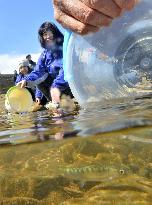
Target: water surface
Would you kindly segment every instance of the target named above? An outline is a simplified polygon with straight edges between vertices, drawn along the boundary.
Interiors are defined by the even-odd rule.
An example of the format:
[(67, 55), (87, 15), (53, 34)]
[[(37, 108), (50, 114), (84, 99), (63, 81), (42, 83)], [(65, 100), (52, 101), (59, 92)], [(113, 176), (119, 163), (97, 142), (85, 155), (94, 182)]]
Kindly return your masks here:
[(82, 109), (72, 114), (59, 118), (52, 118), (51, 113), (46, 110), (31, 113), (15, 114), (8, 114), (4, 108), (4, 100), (2, 95), (0, 101), (0, 200), (1, 204), (16, 204), (22, 205), (26, 204), (35, 205), (70, 205), (80, 204), (85, 205), (91, 204), (96, 205), (102, 204), (117, 205), (115, 204), (128, 205), (133, 204), (144, 205), (151, 204), (152, 198), (152, 108), (152, 100), (150, 96), (136, 99), (122, 99), (89, 105), (86, 109)]

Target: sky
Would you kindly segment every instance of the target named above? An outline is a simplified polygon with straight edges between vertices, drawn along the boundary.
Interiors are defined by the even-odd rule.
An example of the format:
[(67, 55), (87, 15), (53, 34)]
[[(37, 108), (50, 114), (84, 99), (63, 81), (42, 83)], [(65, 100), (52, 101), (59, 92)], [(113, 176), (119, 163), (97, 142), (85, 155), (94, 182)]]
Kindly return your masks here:
[[(51, 0), (25, 0), (27, 1), (21, 0), (0, 0), (0, 73), (4, 74), (7, 73), (12, 73), (16, 69), (17, 71), (19, 62), (23, 60), (27, 54), (31, 54), (33, 58), (36, 62), (42, 50), (39, 43), (38, 39), (38, 35), (37, 33), (40, 26), (43, 22), (48, 21), (52, 21), (56, 23), (54, 19), (53, 9)], [(63, 33), (64, 29), (58, 24), (57, 24)]]

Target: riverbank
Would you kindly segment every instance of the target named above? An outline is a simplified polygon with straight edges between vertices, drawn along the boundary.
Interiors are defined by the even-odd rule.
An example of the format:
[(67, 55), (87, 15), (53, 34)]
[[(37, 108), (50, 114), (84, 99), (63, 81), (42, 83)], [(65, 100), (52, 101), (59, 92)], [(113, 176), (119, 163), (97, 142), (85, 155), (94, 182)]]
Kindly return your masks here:
[(13, 74), (0, 74), (0, 94), (2, 94), (6, 93), (7, 90), (12, 86), (13, 86), (14, 82), (13, 81)]

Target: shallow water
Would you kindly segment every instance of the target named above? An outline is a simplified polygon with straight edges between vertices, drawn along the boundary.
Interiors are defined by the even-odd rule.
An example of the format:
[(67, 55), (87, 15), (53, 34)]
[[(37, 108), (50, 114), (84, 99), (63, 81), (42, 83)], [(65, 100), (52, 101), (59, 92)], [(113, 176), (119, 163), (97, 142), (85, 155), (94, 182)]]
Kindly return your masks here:
[(78, 112), (61, 118), (52, 118), (49, 111), (41, 111), (25, 114), (8, 114), (5, 110), (3, 96), (1, 96), (0, 105), (0, 201), (2, 205), (9, 204), (22, 205), (26, 204), (33, 205), (54, 205), (58, 204), (63, 205), (74, 205), (78, 204), (89, 205), (91, 204), (96, 205), (104, 204), (115, 205), (132, 204), (143, 205), (151, 204), (152, 198), (152, 99), (149, 97), (134, 99), (121, 99), (100, 104), (89, 105), (87, 109), (82, 109)]

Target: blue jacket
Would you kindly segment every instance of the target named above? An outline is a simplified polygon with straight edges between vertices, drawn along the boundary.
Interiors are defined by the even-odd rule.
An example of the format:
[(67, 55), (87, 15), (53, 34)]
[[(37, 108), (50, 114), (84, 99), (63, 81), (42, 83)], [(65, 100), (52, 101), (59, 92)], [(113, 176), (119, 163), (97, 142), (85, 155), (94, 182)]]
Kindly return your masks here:
[(16, 77), (15, 85), (19, 82), (21, 81), (26, 77), (22, 74), (17, 74), (17, 79)]
[[(17, 79), (16, 77), (15, 85), (21, 81), (25, 79), (25, 75), (24, 75), (20, 73), (18, 74), (17, 75)], [(32, 97), (34, 97), (33, 95), (35, 95), (35, 97), (38, 95), (41, 97), (42, 96), (41, 92), (37, 89), (36, 91), (34, 87), (32, 89), (31, 87)]]
[[(50, 87), (54, 88), (54, 87), (58, 88), (62, 91), (66, 89), (69, 85), (68, 84), (64, 79), (63, 62), (63, 54), (62, 47), (57, 47), (59, 48), (53, 51), (52, 51), (45, 49), (44, 51), (39, 58), (37, 64), (34, 69), (28, 76), (24, 78), (29, 84), (31, 83), (37, 85), (44, 81), (48, 76), (49, 73), (54, 80), (50, 86)], [(42, 93), (37, 89), (36, 93), (36, 97), (42, 98)]]

